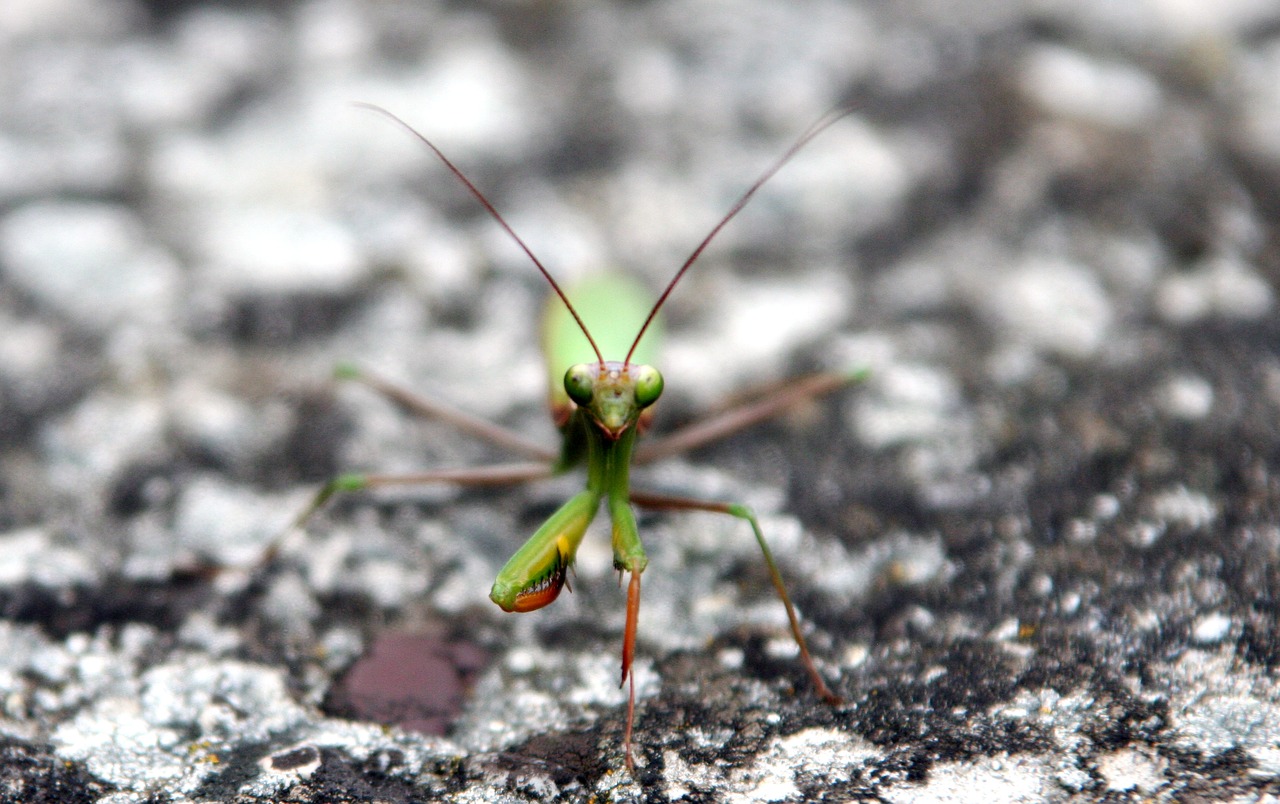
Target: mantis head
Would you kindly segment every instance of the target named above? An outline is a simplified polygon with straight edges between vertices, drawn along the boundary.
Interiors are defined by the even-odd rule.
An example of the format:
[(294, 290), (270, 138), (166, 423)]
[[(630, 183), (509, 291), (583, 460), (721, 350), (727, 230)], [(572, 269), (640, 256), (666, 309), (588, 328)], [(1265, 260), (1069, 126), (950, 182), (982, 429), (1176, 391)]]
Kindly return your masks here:
[(614, 441), (635, 424), (644, 410), (656, 402), (663, 391), (664, 381), (660, 372), (652, 366), (610, 361), (574, 364), (567, 371), (564, 378), (565, 390), (571, 400), (585, 411), (607, 438)]

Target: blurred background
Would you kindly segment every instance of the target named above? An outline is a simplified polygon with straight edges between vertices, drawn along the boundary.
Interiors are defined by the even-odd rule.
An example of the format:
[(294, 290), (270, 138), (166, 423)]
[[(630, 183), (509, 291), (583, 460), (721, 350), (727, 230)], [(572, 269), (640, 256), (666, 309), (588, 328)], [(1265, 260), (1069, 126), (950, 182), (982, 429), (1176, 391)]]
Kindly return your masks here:
[[(404, 471), (502, 458), (441, 425), (409, 422), (383, 399), (330, 381), (334, 365), (349, 360), (554, 444), (535, 332), (546, 288), (535, 268), (419, 141), (358, 102), (386, 108), (432, 140), (475, 182), (558, 279), (623, 271), (655, 293), (760, 172), (828, 110), (853, 110), (798, 155), (718, 237), (667, 304), (665, 430), (738, 390), (816, 368), (870, 368), (863, 388), (644, 476), (659, 490), (744, 500), (761, 510), (828, 671), (854, 705), (830, 717), (787, 697), (786, 732), (821, 726), (884, 752), (834, 761), (823, 790), (884, 794), (914, 767), (1034, 749), (1055, 758), (1026, 772), (1027, 788), (1095, 794), (1122, 777), (1148, 793), (1190, 776), (1231, 779), (1175, 752), (1243, 751), (1256, 779), (1278, 772), (1272, 726), (1246, 734), (1207, 728), (1236, 710), (1197, 710), (1177, 694), (1212, 675), (1172, 665), (1188, 648), (1246, 657), (1261, 674), (1277, 662), (1274, 463), (1280, 371), (1273, 311), (1280, 263), (1280, 10), (1271, 0), (1084, 2), (617, 1), (151, 3), (129, 0), (4, 0), (0, 20), (0, 589), (8, 651), (4, 729), (43, 762), (74, 761), (114, 791), (136, 791), (168, 754), (141, 749), (102, 765), (100, 695), (133, 700), (158, 662), (243, 660), (285, 675), (312, 709), (290, 730), (242, 731), (275, 746), (332, 725), (319, 711), (337, 680), (389, 626), (429, 631), (459, 682), (438, 706), (450, 753), (483, 768), (497, 752), (558, 757), (582, 789), (599, 789), (604, 766), (563, 760), (578, 745), (525, 745), (544, 733), (588, 733), (590, 757), (617, 743), (620, 700), (611, 681), (622, 613), (604, 541), (585, 546), (574, 591), (535, 619), (503, 617), (486, 599), (494, 571), (573, 484), (495, 494), (432, 488), (340, 501), (303, 536), (277, 543), (318, 483), (343, 470)], [(799, 679), (760, 635), (782, 624), (751, 543), (729, 523), (654, 516), (640, 666), (648, 742), (688, 738), (668, 729), (703, 678)], [(1166, 719), (1115, 738), (1142, 743), (1133, 775), (1107, 776), (1101, 738), (1072, 743), (1040, 721), (1021, 731), (983, 719), (1012, 700), (1086, 689), (1070, 734), (1091, 734), (1117, 710), (1137, 725), (1154, 704), (1084, 670), (1144, 666)], [(723, 685), (730, 709), (700, 715), (735, 732), (743, 712), (781, 711), (777, 693)], [(755, 776), (703, 778), (673, 761), (667, 782), (684, 790), (754, 790)], [(119, 678), (84, 688), (86, 655), (127, 663)], [(144, 705), (138, 733), (198, 715), (176, 704), (168, 716)], [(1273, 699), (1232, 690), (1260, 720), (1280, 724)], [(1014, 668), (967, 641), (1031, 647)], [(207, 768), (165, 775), (172, 789), (197, 790), (215, 773)], [(226, 755), (239, 736), (191, 726)]]

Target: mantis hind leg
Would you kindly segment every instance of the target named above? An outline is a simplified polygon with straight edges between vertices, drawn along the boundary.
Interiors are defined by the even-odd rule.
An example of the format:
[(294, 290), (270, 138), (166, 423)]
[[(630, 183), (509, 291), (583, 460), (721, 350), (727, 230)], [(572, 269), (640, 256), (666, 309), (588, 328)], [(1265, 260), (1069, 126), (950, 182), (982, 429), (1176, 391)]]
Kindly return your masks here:
[(869, 373), (861, 369), (847, 372), (828, 372), (787, 379), (760, 390), (746, 400), (698, 421), (639, 446), (634, 459), (637, 464), (647, 464), (712, 443), (756, 424), (775, 417), (800, 404), (823, 396), (866, 378)]
[(630, 500), (637, 505), (656, 510), (699, 510), (730, 515), (748, 522), (764, 557), (773, 584), (786, 611), (793, 637), (799, 649), (802, 662), (819, 697), (828, 704), (836, 705), (842, 702), (842, 698), (831, 690), (817, 669), (800, 626), (799, 620), (771, 549), (765, 539), (755, 514), (746, 506), (734, 503), (710, 502), (680, 497), (633, 492)]
[(473, 415), (459, 408), (433, 400), (350, 364), (342, 364), (334, 370), (337, 379), (359, 382), (408, 413), (422, 418), (443, 421), (472, 436), (501, 448), (531, 458), (530, 462), (502, 464), (480, 467), (445, 469), (395, 475), (351, 473), (339, 475), (322, 486), (307, 506), (293, 521), (292, 528), (300, 528), (335, 495), (363, 491), (379, 487), (445, 483), (460, 486), (508, 485), (548, 477), (556, 473), (557, 453), (525, 439), (521, 434)]
[(335, 370), (335, 378), (359, 382), (408, 413), (421, 418), (443, 421), (472, 436), (514, 453), (536, 460), (549, 462), (558, 458), (558, 452), (528, 440), (519, 433), (474, 415), (457, 407), (434, 400), (410, 390), (377, 375), (345, 363)]
[(321, 487), (304, 510), (293, 521), (292, 528), (300, 528), (335, 495), (364, 491), (380, 487), (421, 485), (443, 483), (466, 487), (514, 484), (549, 477), (555, 474), (554, 467), (548, 463), (526, 462), (474, 467), (452, 468), (402, 474), (376, 474), (348, 473), (337, 476)]

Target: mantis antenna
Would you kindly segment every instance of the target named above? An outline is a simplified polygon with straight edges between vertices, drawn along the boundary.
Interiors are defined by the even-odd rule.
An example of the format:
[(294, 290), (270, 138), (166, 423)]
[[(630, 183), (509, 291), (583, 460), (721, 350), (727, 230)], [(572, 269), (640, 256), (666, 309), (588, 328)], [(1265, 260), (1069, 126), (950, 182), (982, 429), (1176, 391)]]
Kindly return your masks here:
[(828, 112), (812, 124), (785, 153), (764, 171), (702, 240), (677, 271), (657, 300), (644, 322), (624, 360), (624, 364), (628, 364), (641, 339), (665, 302), (683, 276), (722, 229), (742, 210), (757, 191), (810, 141), (832, 125), (853, 111), (849, 108), (837, 108)]
[(568, 310), (591, 346), (600, 364), (606, 362), (601, 352), (577, 311), (570, 302), (566, 294), (542, 263), (485, 196), (445, 154), (426, 137), (401, 118), (383, 107), (363, 102), (356, 102), (352, 105), (383, 115), (407, 131), (431, 150), (439, 159), (469, 191), (490, 215), (506, 232), (530, 259), (545, 278)]

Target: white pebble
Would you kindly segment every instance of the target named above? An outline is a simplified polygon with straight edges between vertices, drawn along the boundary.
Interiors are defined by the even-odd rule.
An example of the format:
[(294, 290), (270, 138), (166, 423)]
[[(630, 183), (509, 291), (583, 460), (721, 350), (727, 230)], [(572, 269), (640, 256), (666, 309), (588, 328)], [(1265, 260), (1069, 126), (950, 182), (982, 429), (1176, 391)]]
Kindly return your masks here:
[(210, 218), (202, 234), (201, 250), (206, 275), (226, 292), (255, 294), (334, 293), (349, 291), (366, 275), (368, 267), (351, 233), (328, 216), (304, 209), (268, 206), (224, 211)]
[(168, 252), (149, 239), (141, 222), (126, 208), (108, 204), (47, 202), (31, 204), (10, 214), (0, 224), (0, 260), (5, 264), (8, 276), (36, 299), (83, 326), (103, 331), (121, 323), (164, 323), (173, 310), (180, 279), (177, 265)]
[(1057, 46), (1042, 46), (1033, 51), (1027, 58), (1021, 71), (1023, 92), (1047, 110), (1065, 116), (1119, 129), (1134, 129), (1151, 121), (1162, 104), (1162, 94), (1157, 83), (1146, 73), (1125, 64), (1097, 59), (1080, 52)]
[(1208, 260), (1192, 271), (1173, 274), (1159, 284), (1156, 295), (1156, 308), (1167, 322), (1175, 324), (1188, 324), (1214, 316), (1239, 319), (1257, 319), (1267, 314), (1273, 306), (1273, 293), (1268, 283), (1246, 262), (1234, 257), (1223, 256)]
[(1166, 413), (1176, 418), (1191, 421), (1203, 419), (1211, 410), (1214, 399), (1214, 391), (1212, 385), (1202, 377), (1190, 375), (1181, 375), (1169, 379), (1163, 386), (1159, 404)]
[(1226, 636), (1231, 628), (1232, 622), (1230, 617), (1220, 612), (1215, 612), (1201, 617), (1195, 621), (1192, 630), (1193, 641), (1200, 644), (1210, 644), (1218, 642)]
[(979, 303), (986, 307), (1009, 338), (1070, 357), (1081, 358), (1091, 356), (1107, 341), (1113, 318), (1113, 312), (1106, 293), (1093, 273), (1082, 265), (1051, 259), (1034, 259), (1026, 262), (1002, 280), (992, 279), (992, 286), (970, 289), (980, 293)]

